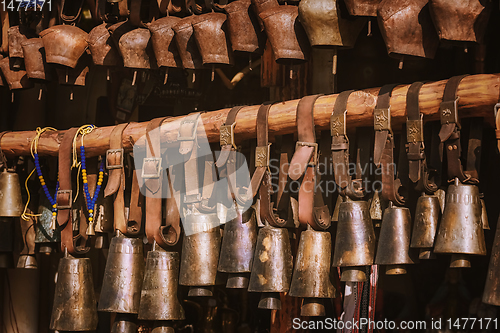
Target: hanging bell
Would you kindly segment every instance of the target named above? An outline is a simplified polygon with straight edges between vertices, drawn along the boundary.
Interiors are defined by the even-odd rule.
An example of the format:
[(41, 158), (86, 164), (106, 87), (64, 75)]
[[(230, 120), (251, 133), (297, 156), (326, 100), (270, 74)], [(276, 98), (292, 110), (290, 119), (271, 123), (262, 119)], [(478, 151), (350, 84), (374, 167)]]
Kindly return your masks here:
[(22, 25), (16, 25), (18, 26), (13, 26), (9, 28), (7, 32), (8, 36), (9, 52), (9, 58), (24, 58), (24, 53), (22, 47), (22, 43), (26, 41), (30, 38), (36, 37), (35, 33), (26, 26)]
[(145, 271), (138, 317), (139, 320), (155, 320), (164, 321), (185, 319), (184, 311), (177, 297), (177, 291), (179, 267), (179, 256), (178, 252), (167, 252), (155, 243), (153, 243), (153, 250), (148, 252)]
[(197, 16), (195, 20), (192, 23), (194, 31), (195, 40), (202, 57), (203, 65), (228, 65), (233, 63), (232, 54), (224, 24), (227, 18), (225, 14), (213, 12)]
[(484, 291), (482, 299), (483, 303), (500, 306), (500, 225), (498, 222), (494, 241), (489, 265), (486, 280)]
[(452, 254), (451, 264), (450, 267), (470, 267), (470, 262), (467, 255), (486, 255), (486, 248), (481, 217), (482, 210), (478, 187), (474, 185), (466, 185), (459, 182), (457, 177), (455, 183), (449, 186), (446, 195), (446, 199), (445, 208), (435, 241), (434, 253), (447, 253)]
[(64, 257), (60, 259), (59, 263), (56, 286), (50, 326), (50, 330), (67, 331), (91, 331), (97, 329), (98, 318), (96, 308), (96, 302), (95, 298), (91, 263), (89, 258), (74, 258), (66, 253)]
[(345, 0), (346, 7), (351, 15), (358, 16), (366, 16), (377, 17), (377, 8), (381, 0)]
[(110, 242), (108, 258), (106, 264), (103, 280), (98, 309), (99, 311), (110, 312), (134, 314), (138, 314), (141, 294), (141, 287), (143, 282), (144, 270), (143, 244), (141, 239), (137, 238), (129, 238), (124, 236), (117, 230), (115, 235)]
[(485, 204), (484, 199), (481, 199), (481, 204), (482, 210), (481, 217), (482, 225), (484, 230), (490, 230), (489, 222), (487, 214), (487, 212)]
[(49, 63), (54, 63), (70, 67), (75, 68), (80, 58), (86, 50), (88, 46), (88, 34), (78, 27), (71, 25), (56, 25), (42, 31), (40, 33), (44, 43), (46, 56), (46, 61)]
[(202, 58), (199, 52), (194, 36), (194, 30), (192, 24), (196, 19), (196, 15), (192, 15), (182, 19), (176, 24), (172, 27), (175, 32), (175, 39), (178, 50), (181, 58), (182, 64), (185, 69), (199, 69), (203, 68)]
[(182, 68), (182, 63), (174, 41), (175, 32), (172, 27), (180, 21), (180, 18), (173, 16), (168, 16), (159, 19), (147, 24), (148, 28), (151, 33), (152, 44), (158, 67), (177, 68)]
[(436, 258), (432, 252), (436, 233), (441, 215), (441, 209), (438, 197), (434, 195), (429, 196), (424, 193), (417, 201), (412, 237), (410, 247), (413, 248), (419, 248), (419, 259), (431, 259)]
[(309, 51), (309, 43), (303, 27), (298, 20), (298, 6), (283, 5), (274, 7), (258, 14), (264, 24), (266, 33), (273, 50), (276, 62), (289, 65), (295, 63), (299, 63), (307, 60)]
[(380, 228), (382, 219), (383, 211), (382, 207), (383, 205), (379, 192), (380, 191), (375, 190), (372, 197), (369, 202), (370, 204), (370, 216), (371, 218), (374, 222), (374, 226), (378, 228)]
[[(335, 297), (335, 289), (330, 280), (331, 254), (331, 236), (329, 232), (320, 231), (316, 231), (308, 227), (308, 230), (302, 232), (300, 238), (296, 261), (289, 293), (293, 297), (301, 297), (305, 298), (301, 310), (301, 316), (325, 316), (326, 311), (322, 299)], [(314, 280), (314, 284), (309, 282)]]
[(391, 275), (406, 274), (406, 270), (403, 265), (409, 264), (413, 264), (414, 262), (410, 255), (411, 218), (409, 209), (405, 207), (395, 207), (391, 201), (389, 207), (385, 209), (383, 216), (376, 257), (375, 264), (380, 265), (387, 265), (386, 270), (386, 275)]
[(369, 206), (366, 201), (348, 201), (342, 203), (339, 208), (339, 212), (335, 248), (333, 262), (333, 267), (343, 267), (341, 281), (358, 282), (366, 281), (365, 267), (373, 264), (375, 253), (375, 234), (373, 224), (370, 217)]
[(91, 30), (88, 36), (88, 41), (89, 49), (91, 53), (94, 65), (107, 66), (118, 66), (121, 62), (121, 58), (119, 53), (114, 43), (109, 30), (110, 24), (108, 23), (102, 23)]
[(29, 80), (29, 79), (25, 70), (14, 70), (12, 66), (13, 60), (7, 57), (0, 60), (0, 68), (6, 81), (8, 85), (10, 90), (30, 88), (33, 87), (33, 82)]
[(136, 315), (118, 313), (116, 316), (111, 329), (110, 333), (136, 333), (138, 328), (136, 321)]
[(38, 268), (36, 258), (34, 255), (28, 255), (24, 254), (19, 256), (16, 268), (27, 269), (36, 269)]
[(228, 222), (224, 226), (224, 235), (222, 239), (222, 243), (218, 269), (221, 272), (229, 273), (227, 281), (226, 288), (232, 288), (247, 289), (249, 280), (257, 238), (257, 226), (255, 210), (251, 208), (234, 219)]
[(179, 284), (191, 287), (187, 296), (213, 296), (211, 286), (216, 285), (217, 270), (221, 243), (220, 222), (217, 214), (189, 214), (184, 217), (183, 222), (185, 232), (182, 246), (180, 272), (179, 277)]
[(9, 171), (5, 168), (0, 174), (0, 217), (20, 217), (23, 212), (23, 205), (21, 193), (21, 188), (18, 174), (14, 172)]
[(156, 59), (155, 59), (151, 41), (151, 34), (149, 30), (144, 28), (138, 28), (123, 34), (118, 41), (120, 52), (123, 58), (124, 67), (139, 69), (145, 69), (156, 68)]
[(226, 5), (224, 8), (227, 14), (227, 23), (229, 32), (230, 42), (233, 51), (255, 53), (261, 53), (262, 49), (263, 41), (262, 35), (259, 28), (258, 23), (249, 12), (249, 8), (252, 2), (248, 0), (236, 0)]
[(262, 293), (258, 307), (262, 309), (281, 309), (280, 293), (289, 291), (293, 266), (293, 261), (290, 242), (288, 232), (286, 228), (277, 228), (267, 225), (259, 230), (257, 241), (252, 270), (250, 278), (248, 291)]
[(28, 78), (32, 79), (47, 80), (51, 80), (54, 78), (53, 71), (48, 65), (45, 59), (45, 52), (43, 42), (41, 38), (31, 38), (22, 43), (22, 48), (25, 55), (24, 60), (26, 71)]
[(170, 323), (166, 322), (157, 322), (151, 332), (152, 333), (175, 333), (175, 329), (172, 327)]

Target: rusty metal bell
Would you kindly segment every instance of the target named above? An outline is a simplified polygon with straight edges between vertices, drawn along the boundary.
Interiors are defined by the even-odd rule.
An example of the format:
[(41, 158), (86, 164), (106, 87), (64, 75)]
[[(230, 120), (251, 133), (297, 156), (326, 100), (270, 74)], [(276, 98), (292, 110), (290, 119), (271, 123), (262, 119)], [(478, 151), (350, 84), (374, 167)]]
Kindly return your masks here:
[(124, 236), (117, 229), (116, 234), (110, 242), (108, 258), (106, 264), (100, 296), (98, 311), (137, 314), (139, 310), (142, 282), (143, 284), (144, 270), (143, 245), (141, 238), (129, 238)]
[(305, 31), (298, 19), (298, 6), (283, 5), (274, 7), (258, 14), (264, 24), (266, 33), (273, 50), (276, 62), (283, 64), (288, 64), (307, 61), (310, 48)]
[[(324, 316), (326, 312), (322, 299), (335, 297), (335, 289), (330, 279), (331, 257), (331, 236), (329, 232), (321, 231), (315, 231), (310, 228), (301, 233), (300, 239), (289, 295), (295, 297), (302, 297), (306, 299), (301, 308), (301, 316)], [(314, 284), (309, 282), (314, 280)]]
[(262, 35), (259, 28), (258, 23), (249, 12), (251, 3), (249, 0), (236, 0), (223, 7), (227, 14), (227, 23), (232, 50), (236, 52), (261, 53), (262, 49), (263, 41)]
[(366, 281), (365, 266), (372, 265), (375, 257), (375, 236), (374, 227), (370, 215), (369, 206), (366, 201), (349, 201), (340, 203), (335, 248), (333, 262), (333, 267), (343, 267), (341, 281), (360, 282)]
[(230, 221), (225, 224), (218, 269), (221, 272), (229, 273), (226, 286), (228, 288), (233, 288), (244, 289), (248, 287), (249, 280), (257, 238), (257, 226), (255, 210), (252, 207), (242, 214), (238, 214), (236, 218)]
[(403, 265), (415, 263), (410, 255), (411, 218), (409, 209), (405, 207), (395, 207), (391, 201), (389, 207), (385, 209), (383, 216), (375, 262), (378, 265), (387, 265), (386, 270), (386, 275), (406, 274), (406, 270)]
[(136, 317), (135, 315), (118, 313), (116, 316), (112, 326), (111, 329), (110, 333), (136, 333), (138, 328), (136, 321)]
[(278, 7), (279, 5), (278, 1), (276, 0), (251, 0), (252, 7), (258, 19), (261, 29), (262, 30), (264, 30), (264, 25), (261, 18), (260, 19), (259, 14), (265, 11), (274, 7)]
[(258, 235), (257, 242), (249, 284), (248, 291), (262, 293), (258, 307), (262, 309), (281, 309), (280, 293), (289, 291), (293, 266), (293, 261), (289, 236), (288, 232), (286, 228), (277, 228), (267, 225), (261, 228)]
[(481, 218), (482, 210), (478, 187), (474, 185), (467, 185), (460, 183), (458, 179), (455, 179), (455, 183), (449, 186), (446, 195), (446, 200), (445, 207), (441, 221), (435, 241), (434, 252), (452, 254), (452, 261), (450, 267), (470, 267), (470, 262), (467, 257), (469, 255), (486, 255), (486, 248), (483, 228)]
[(175, 33), (172, 27), (180, 21), (180, 18), (173, 16), (167, 16), (154, 21), (147, 25), (151, 33), (152, 44), (158, 66), (160, 67), (179, 68), (183, 66), (176, 46), (174, 40)]
[(96, 329), (98, 320), (94, 290), (91, 262), (89, 258), (75, 258), (67, 254), (60, 259), (58, 269), (54, 300), (50, 325), (50, 330), (67, 331), (91, 331)]
[(179, 252), (167, 252), (154, 242), (153, 250), (148, 252), (145, 271), (138, 317), (139, 320), (158, 320), (162, 321), (173, 320), (181, 320), (185, 319), (184, 311), (177, 297), (177, 291), (179, 267)]
[(192, 23), (194, 31), (195, 40), (202, 57), (203, 65), (214, 65), (218, 64), (227, 65), (233, 63), (232, 52), (227, 34), (225, 31), (226, 14), (213, 12), (197, 16), (196, 18)]
[(33, 87), (33, 82), (29, 80), (29, 79), (25, 70), (17, 70), (13, 69), (12, 64), (13, 64), (13, 60), (7, 57), (0, 60), (0, 68), (6, 81), (8, 85), (10, 90), (29, 88)]
[(190, 229), (189, 236), (184, 233), (181, 256), (181, 261), (179, 279), (179, 285), (191, 286), (188, 296), (213, 296), (210, 287), (216, 284), (218, 262), (220, 253), (221, 240), (221, 236), (219, 224), (220, 222), (217, 214), (189, 214), (184, 217), (183, 222), (185, 231)]
[(429, 7), (431, 15), (439, 37), (442, 40), (454, 41), (473, 42), (482, 43), (487, 26), (492, 7), (491, 1), (475, 0), (461, 1), (429, 0)]
[(102, 23), (91, 30), (88, 36), (88, 41), (89, 49), (91, 53), (94, 65), (109, 66), (117, 66), (121, 64), (121, 58), (119, 53), (108, 29), (111, 25), (108, 23)]
[(124, 67), (139, 69), (145, 69), (156, 68), (156, 62), (151, 41), (151, 34), (149, 30), (145, 28), (137, 28), (122, 35), (119, 40), (119, 46), (120, 52), (123, 58)]
[(32, 79), (47, 80), (52, 80), (54, 77), (52, 68), (50, 68), (46, 61), (45, 56), (45, 51), (43, 41), (41, 38), (32, 38), (23, 42), (21, 46), (25, 55), (24, 59), (25, 67), (28, 78)]
[(500, 226), (497, 222), (497, 227), (489, 264), (486, 280), (484, 291), (482, 299), (483, 303), (500, 306)]
[(429, 0), (417, 0), (413, 1), (399, 0), (382, 0), (379, 5), (378, 10), (378, 20), (380, 29), (388, 51), (389, 55), (401, 59), (403, 55), (408, 55), (429, 58), (433, 59), (438, 46), (439, 40), (432, 21), (427, 4)]
[(441, 215), (441, 209), (438, 197), (434, 195), (428, 195), (422, 194), (417, 201), (410, 248), (419, 248), (419, 259), (431, 259), (435, 257), (432, 252), (433, 247), (436, 234)]
[(185, 69), (199, 69), (203, 68), (203, 64), (201, 55), (196, 44), (192, 23), (196, 21), (196, 15), (192, 15), (182, 19), (176, 24), (172, 27), (175, 32), (175, 41), (181, 58), (182, 64)]
[(21, 188), (18, 174), (14, 172), (9, 171), (5, 168), (0, 174), (0, 217), (20, 217), (23, 212), (23, 205), (21, 193)]
[(377, 8), (381, 0), (345, 0), (345, 3), (350, 15), (359, 16), (366, 16), (377, 17)]
[(54, 63), (70, 67), (75, 68), (80, 58), (86, 50), (88, 46), (88, 34), (78, 27), (71, 25), (56, 25), (44, 30), (40, 34), (44, 42), (46, 57), (46, 61), (49, 63)]

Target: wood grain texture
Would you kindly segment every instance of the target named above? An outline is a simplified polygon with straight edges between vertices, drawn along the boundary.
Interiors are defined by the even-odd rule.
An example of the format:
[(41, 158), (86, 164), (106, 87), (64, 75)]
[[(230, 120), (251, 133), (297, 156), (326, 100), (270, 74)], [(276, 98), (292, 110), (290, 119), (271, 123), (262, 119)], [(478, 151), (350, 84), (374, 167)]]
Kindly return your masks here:
[[(500, 89), (500, 74), (483, 74), (469, 76), (463, 79), (459, 86), (458, 93), (459, 99), (458, 104), (460, 117), (485, 117), (489, 123), (493, 123), (493, 107), (499, 101)], [(372, 88), (352, 93), (349, 99), (347, 109), (347, 124), (348, 130), (357, 127), (373, 125), (373, 112), (377, 99), (378, 88)], [(274, 135), (282, 135), (296, 132), (295, 112), (299, 100), (291, 100), (273, 105), (270, 110), (269, 119), (269, 130), (271, 139)], [(424, 121), (439, 120), (438, 112), (446, 80), (426, 84), (422, 87), (419, 98), (421, 111), (424, 115)], [(30, 143), (35, 134), (34, 130), (5, 133), (0, 143), (3, 151), (8, 155), (28, 155), (30, 150)], [(255, 138), (256, 117), (259, 105), (244, 107), (238, 114), (236, 120), (235, 135), (237, 143), (250, 139)], [(201, 117), (203, 124), (198, 127), (198, 134), (202, 134), (204, 129), (209, 142), (219, 142), (219, 128), (224, 122), (229, 109), (220, 110), (203, 113)], [(84, 138), (87, 156), (93, 156), (104, 154), (109, 146), (109, 138), (113, 126), (98, 128)], [(409, 85), (399, 85), (393, 92), (391, 100), (392, 127), (396, 129), (406, 120), (406, 95)], [(330, 117), (337, 94), (319, 97), (315, 103), (314, 116), (317, 130), (328, 130)], [(57, 155), (59, 144), (65, 131), (43, 133), (39, 142), (38, 155)], [(147, 122), (142, 123), (132, 123), (124, 130), (123, 143), (125, 149), (130, 150), (134, 143), (144, 144), (144, 136), (146, 130)], [(184, 116), (167, 119), (162, 126), (162, 142), (175, 144), (180, 123)]]

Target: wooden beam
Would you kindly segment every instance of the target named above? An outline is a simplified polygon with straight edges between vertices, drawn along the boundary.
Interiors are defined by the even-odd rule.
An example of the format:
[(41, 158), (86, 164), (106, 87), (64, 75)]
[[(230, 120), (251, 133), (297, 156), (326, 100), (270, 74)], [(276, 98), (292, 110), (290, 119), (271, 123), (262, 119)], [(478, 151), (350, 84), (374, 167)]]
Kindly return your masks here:
[[(460, 117), (485, 117), (491, 124), (493, 119), (493, 107), (499, 101), (500, 91), (500, 74), (482, 74), (468, 76), (461, 81), (458, 91), (459, 100), (458, 104)], [(350, 96), (348, 104), (347, 121), (348, 129), (363, 126), (373, 126), (373, 112), (377, 99), (378, 87), (355, 92)], [(269, 117), (269, 126), (270, 136), (288, 134), (296, 132), (295, 112), (299, 99), (277, 103), (271, 107)], [(420, 93), (420, 107), (426, 121), (439, 119), (438, 112), (446, 80), (424, 84)], [(0, 142), (3, 151), (8, 155), (28, 155), (30, 151), (30, 144), (35, 132), (31, 131), (8, 132)], [(244, 107), (238, 114), (236, 121), (235, 134), (237, 142), (249, 139), (255, 138), (256, 115), (259, 105)], [(84, 138), (87, 156), (93, 156), (104, 154), (109, 146), (109, 138), (113, 126), (98, 128)], [(204, 113), (201, 116), (206, 134), (210, 142), (219, 142), (219, 128), (224, 122), (229, 109), (223, 109)], [(317, 130), (327, 130), (329, 126), (329, 120), (337, 95), (321, 96), (315, 103), (314, 116)], [(391, 100), (391, 110), (393, 127), (397, 128), (406, 120), (405, 112), (406, 95), (409, 85), (400, 85), (393, 92)], [(43, 133), (39, 143), (38, 151), (40, 155), (57, 155), (59, 144), (65, 131)], [(143, 123), (132, 123), (125, 129), (123, 137), (123, 146), (128, 150), (145, 135), (147, 122)], [(183, 116), (167, 119), (162, 126), (162, 142), (176, 143), (178, 129)], [(197, 133), (202, 133), (203, 128), (200, 124)]]

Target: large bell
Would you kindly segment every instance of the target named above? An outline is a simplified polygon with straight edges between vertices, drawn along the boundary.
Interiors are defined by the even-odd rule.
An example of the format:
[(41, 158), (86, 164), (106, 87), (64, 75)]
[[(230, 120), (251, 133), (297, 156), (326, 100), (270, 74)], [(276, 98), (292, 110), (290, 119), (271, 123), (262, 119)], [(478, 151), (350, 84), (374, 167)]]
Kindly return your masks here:
[(485, 287), (482, 300), (484, 304), (485, 303), (493, 305), (500, 306), (500, 224), (497, 223), (497, 227), (493, 246), (489, 265), (486, 280)]
[(98, 320), (92, 273), (91, 261), (87, 258), (75, 258), (67, 254), (59, 262), (56, 286), (50, 326), (50, 330), (67, 331), (89, 331), (97, 329)]
[(222, 243), (218, 269), (221, 272), (229, 273), (226, 286), (228, 288), (239, 288), (244, 289), (248, 287), (249, 277), (251, 271), (257, 236), (257, 225), (255, 211), (252, 207), (242, 214), (238, 214), (238, 217), (228, 222), (224, 226), (224, 235), (222, 239)]
[(124, 67), (139, 69), (146, 69), (155, 68), (157, 66), (151, 41), (151, 34), (149, 30), (144, 28), (137, 28), (122, 35), (119, 40), (119, 46), (120, 52), (123, 58)]
[(20, 183), (18, 174), (14, 172), (11, 172), (5, 169), (0, 174), (0, 217), (20, 217), (23, 212), (23, 204), (22, 200)]
[(369, 206), (366, 201), (349, 201), (340, 203), (335, 248), (333, 262), (333, 267), (343, 267), (341, 281), (359, 282), (366, 281), (365, 266), (372, 265), (375, 255), (375, 236), (374, 227), (370, 215)]
[(331, 254), (331, 236), (329, 232), (321, 231), (317, 231), (310, 229), (301, 233), (294, 271), (290, 288), (289, 295), (295, 297), (301, 297), (305, 298), (301, 310), (301, 316), (324, 316), (326, 312), (322, 299), (327, 298), (333, 298), (335, 295), (335, 289), (330, 280)]
[(227, 14), (227, 21), (232, 50), (235, 51), (252, 53), (261, 51), (263, 41), (257, 21), (253, 19), (253, 17), (249, 12), (249, 8), (252, 2), (248, 0), (236, 0), (223, 7)]
[(88, 36), (88, 42), (94, 64), (104, 66), (116, 66), (122, 63), (121, 62), (120, 55), (114, 43), (109, 30), (108, 31), (109, 23), (102, 23), (91, 30)]
[(140, 299), (141, 295), (141, 287), (143, 282), (144, 270), (143, 244), (141, 239), (137, 238), (129, 238), (124, 236), (118, 231), (116, 231), (117, 235), (110, 242), (108, 258), (106, 264), (100, 297), (98, 311), (122, 313), (130, 313), (137, 314), (139, 310)]
[(222, 13), (213, 13), (200, 14), (192, 24), (194, 30), (195, 40), (201, 55), (202, 59), (204, 65), (225, 64), (232, 64), (232, 51), (229, 44), (229, 40), (224, 27), (225, 27), (226, 15)]
[(163, 321), (172, 320), (181, 320), (185, 319), (184, 311), (177, 297), (177, 291), (179, 267), (179, 256), (178, 252), (167, 252), (155, 243), (152, 251), (148, 252), (146, 265), (146, 269), (142, 288), (140, 305), (138, 317), (139, 320), (159, 320)]
[(410, 247), (420, 249), (419, 259), (430, 259), (435, 257), (432, 252), (432, 250), (441, 214), (441, 209), (438, 197), (434, 195), (429, 196), (424, 194), (418, 198), (415, 214), (412, 237)]
[(280, 293), (289, 291), (293, 266), (293, 261), (288, 231), (286, 228), (277, 228), (267, 225), (261, 228), (258, 235), (252, 270), (250, 278), (248, 291), (253, 292), (261, 292), (262, 294), (258, 307), (262, 309), (281, 309)]
[(406, 274), (406, 270), (403, 265), (409, 264), (413, 264), (414, 262), (410, 255), (411, 218), (409, 209), (405, 207), (396, 207), (390, 201), (389, 207), (385, 209), (383, 216), (377, 251), (375, 262), (378, 265), (387, 265), (386, 270), (386, 274), (391, 275)]
[(449, 186), (446, 195), (446, 200), (445, 207), (442, 218), (435, 241), (434, 253), (446, 253), (453, 254), (452, 257), (451, 267), (470, 267), (470, 262), (467, 257), (469, 255), (486, 255), (486, 248), (484, 234), (481, 217), (482, 209), (478, 187), (474, 185), (467, 185), (460, 183), (458, 179), (455, 179), (455, 183)]
[(151, 37), (153, 48), (157, 62), (158, 67), (182, 68), (181, 60), (176, 46), (174, 40), (175, 33), (172, 27), (182, 19), (174, 16), (167, 16), (148, 24), (148, 28), (151, 33)]
[(88, 47), (88, 34), (78, 27), (71, 25), (56, 25), (44, 30), (40, 34), (44, 42), (46, 57), (46, 61), (49, 63), (54, 63), (67, 66), (73, 68), (75, 68), (80, 58)]
[(196, 19), (195, 15), (191, 15), (182, 19), (176, 24), (172, 27), (175, 32), (175, 39), (179, 53), (181, 58), (182, 64), (185, 69), (199, 69), (203, 67), (202, 59), (195, 41), (194, 34), (194, 30), (192, 24)]
[(192, 287), (187, 296), (213, 296), (210, 287), (216, 284), (217, 270), (221, 243), (220, 222), (217, 214), (189, 214), (184, 217), (183, 221), (185, 233), (182, 246), (179, 284)]
[(41, 38), (31, 38), (22, 43), (22, 48), (25, 55), (24, 61), (27, 75), (30, 79), (50, 80), (54, 78), (53, 71), (46, 62), (45, 57), (45, 52), (43, 42)]

